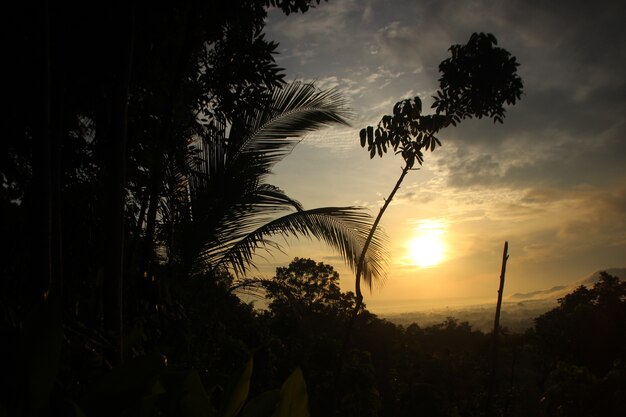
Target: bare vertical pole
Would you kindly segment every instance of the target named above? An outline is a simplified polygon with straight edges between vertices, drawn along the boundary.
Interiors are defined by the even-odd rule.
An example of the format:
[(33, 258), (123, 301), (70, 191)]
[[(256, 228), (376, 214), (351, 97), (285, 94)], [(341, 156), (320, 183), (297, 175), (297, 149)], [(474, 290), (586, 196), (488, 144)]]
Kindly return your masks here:
[(498, 292), (498, 296), (494, 322), (494, 327), (492, 335), (493, 339), (492, 343), (491, 370), (488, 389), (487, 408), (488, 415), (493, 415), (492, 399), (495, 388), (495, 384), (498, 356), (498, 346), (499, 326), (502, 301), (506, 269), (506, 265), (509, 257), (508, 250), (508, 241), (505, 241), (504, 245), (501, 268), (500, 280)]
[(493, 338), (494, 336), (494, 348), (497, 344), (497, 337), (499, 330), (499, 325), (504, 284), (505, 281), (506, 265), (509, 257), (508, 252), (508, 241), (505, 241), (504, 246), (500, 278), (500, 282), (498, 292), (498, 297), (495, 316), (494, 323)]

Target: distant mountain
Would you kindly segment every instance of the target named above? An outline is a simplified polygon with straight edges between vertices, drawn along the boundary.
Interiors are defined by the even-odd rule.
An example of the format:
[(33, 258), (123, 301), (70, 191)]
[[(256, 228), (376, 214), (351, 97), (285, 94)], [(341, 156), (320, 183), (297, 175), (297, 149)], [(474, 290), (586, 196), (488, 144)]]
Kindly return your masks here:
[(626, 280), (626, 268), (609, 268), (597, 271), (590, 275), (586, 278), (578, 282), (575, 287), (582, 285), (589, 286), (594, 284), (598, 281), (600, 276), (600, 272), (606, 272), (611, 275), (618, 277), (622, 280)]
[(541, 290), (525, 293), (516, 293), (506, 298), (506, 300), (513, 302), (520, 301), (543, 300), (556, 300), (571, 292), (582, 285), (589, 287), (593, 286), (600, 279), (600, 272), (604, 271), (623, 280), (626, 279), (626, 268), (608, 268), (606, 269), (599, 270), (580, 280), (570, 285), (564, 286), (566, 285), (556, 286), (545, 290)]
[(516, 293), (508, 297), (508, 300), (513, 301), (518, 301), (541, 298), (545, 298), (556, 293), (561, 293), (564, 289), (570, 288), (567, 286), (556, 286), (547, 290), (543, 290), (535, 291), (527, 293)]
[[(381, 317), (405, 327), (416, 322), (421, 328), (442, 323), (449, 317), (455, 318), (462, 322), (466, 321), (475, 329), (487, 333), (492, 331), (495, 311), (495, 302), (491, 304), (445, 308), (437, 308), (426, 311), (419, 311), (395, 314), (380, 315)], [(557, 305), (556, 298), (554, 301), (540, 300), (526, 300), (518, 302), (503, 301), (500, 324), (512, 332), (520, 334), (534, 325), (534, 319)]]
[[(626, 281), (626, 268), (608, 268), (597, 271), (570, 285), (562, 285), (543, 290), (534, 291), (526, 293), (517, 293), (508, 297), (503, 301), (501, 325), (513, 332), (522, 332), (534, 325), (534, 319), (540, 315), (557, 306), (557, 300), (582, 285), (590, 287), (598, 281), (602, 270)], [(423, 327), (444, 322), (450, 316), (470, 323), (474, 329), (489, 333), (492, 329), (495, 309), (495, 303), (445, 308), (434, 308), (430, 310), (381, 315), (384, 318), (396, 324), (407, 326), (414, 322)]]

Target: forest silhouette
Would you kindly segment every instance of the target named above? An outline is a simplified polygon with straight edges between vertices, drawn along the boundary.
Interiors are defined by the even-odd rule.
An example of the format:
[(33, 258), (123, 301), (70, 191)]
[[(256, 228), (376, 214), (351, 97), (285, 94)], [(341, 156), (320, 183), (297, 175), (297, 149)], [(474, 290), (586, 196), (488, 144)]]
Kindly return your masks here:
[[(593, 288), (581, 287), (559, 300), (559, 306), (536, 319), (534, 328), (521, 335), (500, 328), (498, 369), (490, 371), (492, 337), (453, 317), (434, 326), (397, 326), (367, 311), (359, 285), (383, 279), (389, 254), (377, 221), (360, 207), (307, 208), (267, 181), (274, 165), (289, 154), (305, 133), (328, 126), (348, 124), (351, 113), (338, 90), (320, 90), (308, 83), (285, 83), (283, 71), (274, 61), (277, 45), (262, 34), (268, 7), (277, 7), (287, 15), (325, 6), (318, 0), (181, 1), (165, 5), (136, 1), (47, 4), (20, 1), (8, 20), (8, 126), (0, 147), (0, 224), (3, 240), (0, 285), (0, 345), (5, 364), (1, 377), (0, 416), (343, 416), (618, 415), (626, 406), (626, 286), (619, 278), (603, 273)], [(452, 57), (441, 64), (440, 88), (432, 115), (423, 115), (419, 98), (398, 103), (376, 128), (365, 128), (360, 139), (373, 156), (399, 151), (407, 166), (400, 179), (440, 143), (434, 134), (471, 116), (503, 122), (505, 105), (520, 98), (522, 86), (514, 56), (497, 46), (495, 36), (481, 33), (450, 49)], [(342, 292), (333, 266), (298, 257), (269, 279), (253, 278), (255, 254), (283, 250), (277, 238), (297, 236), (323, 241), (337, 251), (355, 274), (355, 292)], [(259, 311), (236, 296), (244, 290), (267, 299), (268, 307)], [(496, 378), (493, 399), (487, 400), (490, 377)]]

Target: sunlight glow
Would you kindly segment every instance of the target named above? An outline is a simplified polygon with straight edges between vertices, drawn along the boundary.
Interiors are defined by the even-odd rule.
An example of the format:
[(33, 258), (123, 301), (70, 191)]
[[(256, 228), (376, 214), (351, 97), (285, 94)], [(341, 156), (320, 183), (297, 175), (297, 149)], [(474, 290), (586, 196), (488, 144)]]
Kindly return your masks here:
[(408, 243), (408, 256), (412, 264), (421, 267), (429, 267), (437, 265), (443, 261), (445, 256), (446, 246), (443, 239), (444, 227), (442, 223), (432, 220), (425, 220), (416, 228), (415, 235)]

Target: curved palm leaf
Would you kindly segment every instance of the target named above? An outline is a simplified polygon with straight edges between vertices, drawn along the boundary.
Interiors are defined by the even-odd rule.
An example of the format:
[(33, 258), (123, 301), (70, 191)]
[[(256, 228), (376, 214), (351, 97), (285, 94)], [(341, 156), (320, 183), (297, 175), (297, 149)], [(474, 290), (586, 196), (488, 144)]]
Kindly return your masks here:
[(312, 84), (294, 82), (282, 88), (275, 88), (270, 99), (263, 107), (254, 111), (247, 112), (235, 121), (231, 127), (229, 142), (229, 152), (232, 162), (242, 159), (248, 164), (252, 161), (254, 167), (263, 173), (268, 173), (271, 167), (291, 152), (294, 146), (302, 140), (302, 135), (335, 124), (349, 125), (347, 119), (352, 115), (342, 95), (335, 89), (319, 90)]
[[(371, 227), (371, 218), (362, 208), (354, 207), (325, 207), (310, 210), (298, 211), (271, 221), (261, 226), (235, 243), (226, 242), (218, 247), (206, 248), (201, 258), (205, 262), (214, 265), (225, 265), (230, 267), (239, 275), (244, 274), (250, 267), (254, 267), (253, 256), (256, 250), (260, 248), (269, 249), (269, 248), (280, 249), (278, 244), (269, 239), (275, 235), (302, 237), (323, 241), (339, 252), (350, 267), (355, 270), (363, 246)], [(366, 255), (366, 265), (362, 279), (371, 287), (374, 280), (383, 281), (386, 265), (384, 247), (386, 239), (385, 234), (377, 233), (374, 238)]]
[[(332, 124), (348, 124), (346, 118), (351, 114), (346, 106), (346, 102), (336, 90), (318, 90), (311, 84), (297, 82), (273, 90), (268, 101), (259, 110), (246, 112), (234, 121), (231, 127), (228, 140), (214, 135), (207, 135), (200, 147), (202, 151), (202, 157), (198, 159), (197, 168), (192, 170), (194, 175), (190, 182), (190, 197), (193, 217), (197, 217), (199, 213), (208, 214), (215, 218), (224, 218), (229, 216), (234, 206), (241, 206), (241, 197), (253, 195), (275, 163), (291, 152), (293, 148), (301, 139), (301, 135)], [(226, 156), (221, 158), (215, 156), (216, 149), (223, 150)], [(220, 147), (220, 142), (228, 142), (227, 147)]]
[[(267, 251), (281, 250), (281, 246), (270, 238), (277, 236), (296, 236), (322, 240), (341, 253), (349, 266), (355, 268), (371, 224), (370, 215), (354, 207), (303, 210), (298, 202), (290, 198), (281, 190), (265, 183), (265, 179), (275, 164), (291, 152), (304, 134), (334, 124), (348, 125), (347, 118), (351, 115), (342, 96), (335, 90), (320, 91), (311, 84), (297, 82), (272, 91), (270, 99), (255, 111), (245, 112), (231, 124), (228, 140), (219, 135), (206, 136), (200, 149), (202, 154), (197, 169), (191, 169), (192, 175), (198, 177), (190, 180), (189, 195), (190, 221), (185, 227), (187, 236), (185, 254), (196, 259), (193, 265), (202, 269), (227, 266), (240, 276), (253, 266), (253, 251), (262, 248)], [(372, 278), (382, 280), (384, 270), (383, 239), (379, 234), (368, 253), (368, 266), (363, 280), (372, 285)], [(224, 152), (222, 157), (216, 156), (220, 151)], [(289, 214), (276, 218), (288, 210)]]
[(280, 188), (267, 184), (257, 184), (256, 187), (244, 193), (234, 193), (226, 190), (218, 196), (211, 194), (196, 197), (193, 202), (193, 209), (194, 215), (186, 228), (186, 255), (195, 258), (208, 248), (221, 248), (231, 246), (251, 232), (287, 210), (301, 211), (302, 207), (299, 202), (289, 197)]

